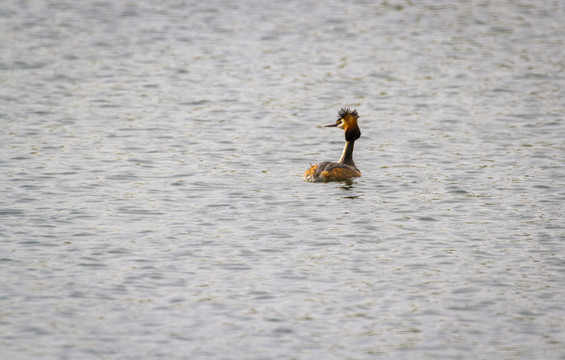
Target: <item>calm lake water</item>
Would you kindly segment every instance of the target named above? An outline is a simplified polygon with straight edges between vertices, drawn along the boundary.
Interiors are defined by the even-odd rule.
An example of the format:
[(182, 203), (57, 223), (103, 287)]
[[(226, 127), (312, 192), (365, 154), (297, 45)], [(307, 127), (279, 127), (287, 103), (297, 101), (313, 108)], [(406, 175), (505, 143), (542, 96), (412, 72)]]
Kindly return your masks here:
[[(0, 9), (0, 358), (13, 359), (565, 359), (565, 3), (561, 1), (242, 1), (36, 1), (6, 0)], [(310, 163), (340, 159), (344, 131), (325, 128), (343, 105), (359, 110), (361, 134), (353, 156), (363, 176), (350, 183), (307, 184), (300, 178)]]

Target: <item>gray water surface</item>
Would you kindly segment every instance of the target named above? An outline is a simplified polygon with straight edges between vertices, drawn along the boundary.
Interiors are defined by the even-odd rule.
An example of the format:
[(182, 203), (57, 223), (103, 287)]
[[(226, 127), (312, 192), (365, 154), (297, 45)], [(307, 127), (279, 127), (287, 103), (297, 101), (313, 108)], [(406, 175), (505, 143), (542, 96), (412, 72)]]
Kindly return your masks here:
[[(0, 9), (0, 358), (12, 359), (565, 359), (565, 26), (565, 4), (561, 1), (417, 1), (287, 1), (40, 1), (7, 0)], [(310, 184), (300, 178), (310, 163), (338, 160), (343, 146), (343, 131), (321, 127), (334, 120), (341, 106), (358, 109), (362, 134), (353, 156), (363, 176), (350, 183)]]

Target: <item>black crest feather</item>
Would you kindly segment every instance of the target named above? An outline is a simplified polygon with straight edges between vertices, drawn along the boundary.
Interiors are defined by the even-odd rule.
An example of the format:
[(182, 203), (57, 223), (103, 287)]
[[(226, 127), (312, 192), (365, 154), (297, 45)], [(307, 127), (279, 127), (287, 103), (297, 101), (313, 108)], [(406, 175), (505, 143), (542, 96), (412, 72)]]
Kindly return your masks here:
[(355, 118), (359, 118), (359, 116), (357, 112), (357, 110), (350, 110), (350, 108), (341, 108), (338, 113), (338, 119), (340, 119), (345, 117), (348, 115), (354, 116)]

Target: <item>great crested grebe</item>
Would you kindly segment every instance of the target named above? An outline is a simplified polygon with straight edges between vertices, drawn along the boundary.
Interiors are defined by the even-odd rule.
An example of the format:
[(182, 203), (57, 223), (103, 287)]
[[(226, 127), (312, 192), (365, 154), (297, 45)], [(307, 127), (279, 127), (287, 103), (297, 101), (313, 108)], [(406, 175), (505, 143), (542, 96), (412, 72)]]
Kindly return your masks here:
[(361, 173), (357, 168), (352, 157), (355, 141), (360, 138), (361, 133), (357, 123), (359, 116), (356, 110), (351, 110), (348, 108), (342, 108), (338, 113), (338, 120), (334, 123), (326, 125), (324, 127), (337, 127), (345, 130), (345, 137), (346, 143), (341, 157), (338, 162), (322, 162), (311, 166), (303, 175), (303, 180), (311, 182), (345, 181), (354, 177), (360, 177)]

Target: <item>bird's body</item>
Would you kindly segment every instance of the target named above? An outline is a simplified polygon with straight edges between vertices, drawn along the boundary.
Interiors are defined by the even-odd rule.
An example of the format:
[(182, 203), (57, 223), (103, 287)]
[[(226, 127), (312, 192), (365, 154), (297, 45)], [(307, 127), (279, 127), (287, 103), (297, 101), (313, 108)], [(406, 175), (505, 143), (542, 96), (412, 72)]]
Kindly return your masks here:
[(347, 165), (334, 162), (322, 162), (312, 166), (304, 173), (303, 178), (305, 181), (314, 182), (344, 181), (346, 181), (354, 177), (360, 177), (361, 175), (360, 171), (354, 166)]
[(311, 166), (303, 175), (304, 181), (315, 182), (344, 181), (354, 177), (360, 177), (361, 173), (357, 168), (352, 158), (353, 153), (354, 143), (361, 135), (357, 122), (359, 116), (356, 110), (345, 109), (343, 108), (338, 112), (339, 117), (337, 121), (333, 124), (326, 125), (326, 127), (338, 127), (345, 130), (345, 137), (346, 143), (341, 157), (338, 162), (322, 162)]

